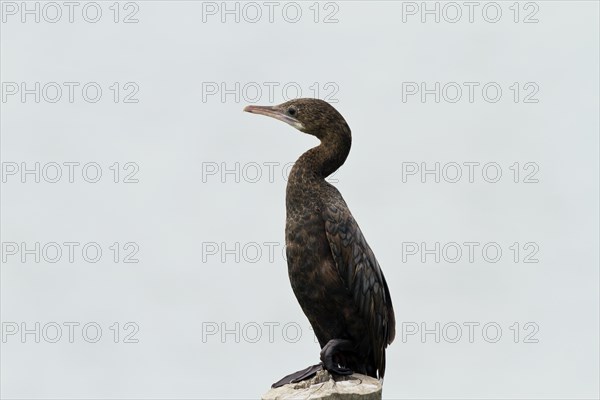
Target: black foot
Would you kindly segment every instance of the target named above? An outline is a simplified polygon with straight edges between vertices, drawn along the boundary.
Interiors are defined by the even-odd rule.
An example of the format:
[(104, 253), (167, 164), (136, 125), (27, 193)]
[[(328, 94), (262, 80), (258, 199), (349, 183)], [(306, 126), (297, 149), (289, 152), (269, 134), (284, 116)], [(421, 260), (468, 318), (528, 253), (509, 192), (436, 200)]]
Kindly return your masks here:
[(276, 388), (282, 386), (286, 384), (295, 383), (301, 382), (301, 381), (312, 378), (318, 371), (323, 369), (322, 363), (310, 366), (304, 369), (288, 375), (281, 379), (277, 382), (272, 384), (271, 388)]
[(354, 372), (352, 370), (343, 366), (338, 365), (338, 363), (333, 360), (334, 355), (339, 352), (345, 350), (350, 352), (353, 348), (352, 342), (348, 340), (338, 339), (331, 339), (322, 349), (320, 355), (323, 364), (325, 369), (331, 372), (341, 375), (350, 375)]

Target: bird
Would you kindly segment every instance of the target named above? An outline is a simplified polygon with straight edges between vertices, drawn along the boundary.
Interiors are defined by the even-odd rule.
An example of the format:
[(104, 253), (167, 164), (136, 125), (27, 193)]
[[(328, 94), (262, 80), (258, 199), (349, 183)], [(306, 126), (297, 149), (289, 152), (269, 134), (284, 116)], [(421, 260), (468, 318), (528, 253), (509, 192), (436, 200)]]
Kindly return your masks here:
[(303, 153), (290, 170), (286, 191), (286, 214), (285, 237), (288, 272), (290, 283), (296, 298), (311, 325), (320, 345), (320, 363), (286, 376), (271, 386), (276, 387), (310, 378), (323, 368), (333, 374), (349, 375), (355, 372), (381, 379), (384, 377), (386, 364), (385, 349), (395, 338), (395, 316), (389, 289), (381, 268), (375, 256), (340, 192), (325, 179), (343, 165), (349, 155), (352, 139), (351, 130), (343, 116), (328, 102), (314, 98), (298, 98), (273, 106), (248, 105), (243, 110), (247, 112), (267, 116), (284, 122), (302, 132), (320, 139), (320, 144)]

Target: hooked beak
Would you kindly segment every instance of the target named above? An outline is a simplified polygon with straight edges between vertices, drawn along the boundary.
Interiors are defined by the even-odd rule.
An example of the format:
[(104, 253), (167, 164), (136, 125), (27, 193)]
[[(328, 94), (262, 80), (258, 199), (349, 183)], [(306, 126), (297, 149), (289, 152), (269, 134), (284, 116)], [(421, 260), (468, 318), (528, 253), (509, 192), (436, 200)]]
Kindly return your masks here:
[(301, 122), (294, 118), (288, 115), (283, 111), (275, 106), (261, 106), (249, 105), (244, 108), (245, 113), (246, 112), (268, 116), (284, 122), (301, 131), (304, 131), (304, 126)]

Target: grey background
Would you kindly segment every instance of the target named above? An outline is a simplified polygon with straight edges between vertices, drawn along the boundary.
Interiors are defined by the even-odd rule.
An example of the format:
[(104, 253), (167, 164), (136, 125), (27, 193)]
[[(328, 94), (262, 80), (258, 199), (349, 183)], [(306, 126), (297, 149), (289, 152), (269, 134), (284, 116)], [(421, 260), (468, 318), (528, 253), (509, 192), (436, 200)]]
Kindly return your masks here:
[[(1, 346), (1, 395), (5, 398), (258, 398), (277, 378), (317, 361), (319, 348), (290, 289), (282, 249), (285, 212), (282, 167), (317, 142), (281, 123), (241, 112), (249, 98), (202, 98), (202, 83), (297, 82), (308, 96), (311, 84), (333, 82), (339, 88), (336, 105), (353, 130), (353, 148), (347, 162), (334, 177), (380, 262), (389, 283), (398, 322), (398, 337), (389, 348), (384, 392), (386, 398), (598, 398), (598, 66), (598, 2), (539, 1), (538, 24), (513, 23), (509, 3), (501, 2), (503, 17), (498, 23), (488, 23), (476, 12), (474, 22), (420, 22), (418, 15), (403, 23), (401, 2), (338, 2), (337, 24), (313, 23), (309, 3), (302, 3), (303, 19), (292, 25), (275, 13), (275, 22), (220, 21), (217, 15), (203, 23), (201, 2), (139, 2), (138, 24), (112, 23), (108, 2), (102, 3), (103, 17), (97, 24), (86, 23), (77, 13), (75, 23), (22, 23), (12, 16), (1, 27), (1, 81), (6, 82), (98, 82), (105, 90), (101, 101), (22, 102), (15, 96), (2, 103), (1, 152), (2, 162), (98, 162), (104, 177), (94, 185), (77, 177), (75, 183), (20, 182), (18, 175), (2, 183), (2, 242), (98, 242), (105, 252), (99, 262), (21, 262), (18, 256), (8, 257), (1, 269), (1, 318), (3, 323), (97, 323), (104, 329), (101, 341), (88, 344), (77, 330), (73, 344), (64, 336), (56, 343), (10, 335)], [(486, 183), (479, 174), (473, 182), (401, 181), (402, 162), (467, 162), (500, 163), (504, 174), (498, 183)], [(472, 102), (402, 100), (402, 82), (498, 82), (504, 90), (500, 102), (488, 103), (479, 96)], [(498, 242), (504, 253), (499, 263), (486, 262), (479, 254), (473, 262), (422, 261), (415, 256), (402, 263), (402, 242), (469, 242)], [(416, 335), (402, 342), (402, 322), (426, 323), (428, 328), (453, 322), (498, 323), (503, 337), (496, 343), (487, 343), (478, 329), (472, 344), (464, 336), (456, 343)], [(279, 251), (270, 261), (265, 246), (260, 259), (209, 256), (202, 262), (202, 243), (277, 243)], [(230, 175), (201, 177), (208, 163), (238, 164), (278, 162), (272, 183), (264, 175), (256, 184)], [(139, 84), (138, 104), (113, 103), (107, 88), (114, 82)], [(137, 162), (139, 184), (112, 183), (109, 166), (115, 162)], [(108, 245), (136, 241), (139, 263), (113, 263)], [(536, 82), (538, 103), (515, 103), (508, 88), (514, 82)], [(535, 161), (539, 183), (513, 183), (509, 165)], [(514, 262), (509, 247), (513, 242), (538, 244), (537, 263)], [(139, 343), (113, 343), (111, 324), (137, 323)], [(203, 328), (212, 322), (233, 329), (240, 322), (239, 344), (234, 335), (201, 337)], [(538, 343), (523, 343), (524, 323), (536, 323)], [(296, 343), (281, 332), (286, 322), (302, 328)], [(519, 321), (521, 337), (516, 344), (509, 326)], [(262, 327), (262, 336), (253, 344), (254, 331), (255, 323)], [(272, 344), (265, 323), (276, 323)], [(275, 91), (274, 104), (284, 100), (281, 91)], [(258, 103), (271, 103), (265, 92)]]

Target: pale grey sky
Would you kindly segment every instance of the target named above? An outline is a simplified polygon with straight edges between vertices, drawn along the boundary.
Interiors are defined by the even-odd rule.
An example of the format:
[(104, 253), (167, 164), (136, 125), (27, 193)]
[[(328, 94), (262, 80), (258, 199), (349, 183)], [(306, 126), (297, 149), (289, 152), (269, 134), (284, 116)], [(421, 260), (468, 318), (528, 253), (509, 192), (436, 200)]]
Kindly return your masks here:
[(398, 334), (388, 353), (384, 398), (597, 398), (599, 394), (598, 226), (599, 54), (598, 3), (593, 1), (478, 2), (474, 6), (429, 2), (425, 13), (420, 2), (314, 2), (235, 3), (179, 1), (39, 3), (4, 2), (2, 6), (0, 79), (2, 83), (1, 154), (2, 161), (1, 394), (3, 398), (190, 398), (258, 398), (279, 377), (317, 362), (320, 350), (289, 286), (283, 254), (286, 174), (291, 163), (317, 140), (276, 121), (241, 112), (245, 104), (275, 104), (299, 95), (328, 99), (343, 114), (353, 131), (353, 148), (345, 165), (332, 177), (353, 212), (386, 275), (396, 312)]

